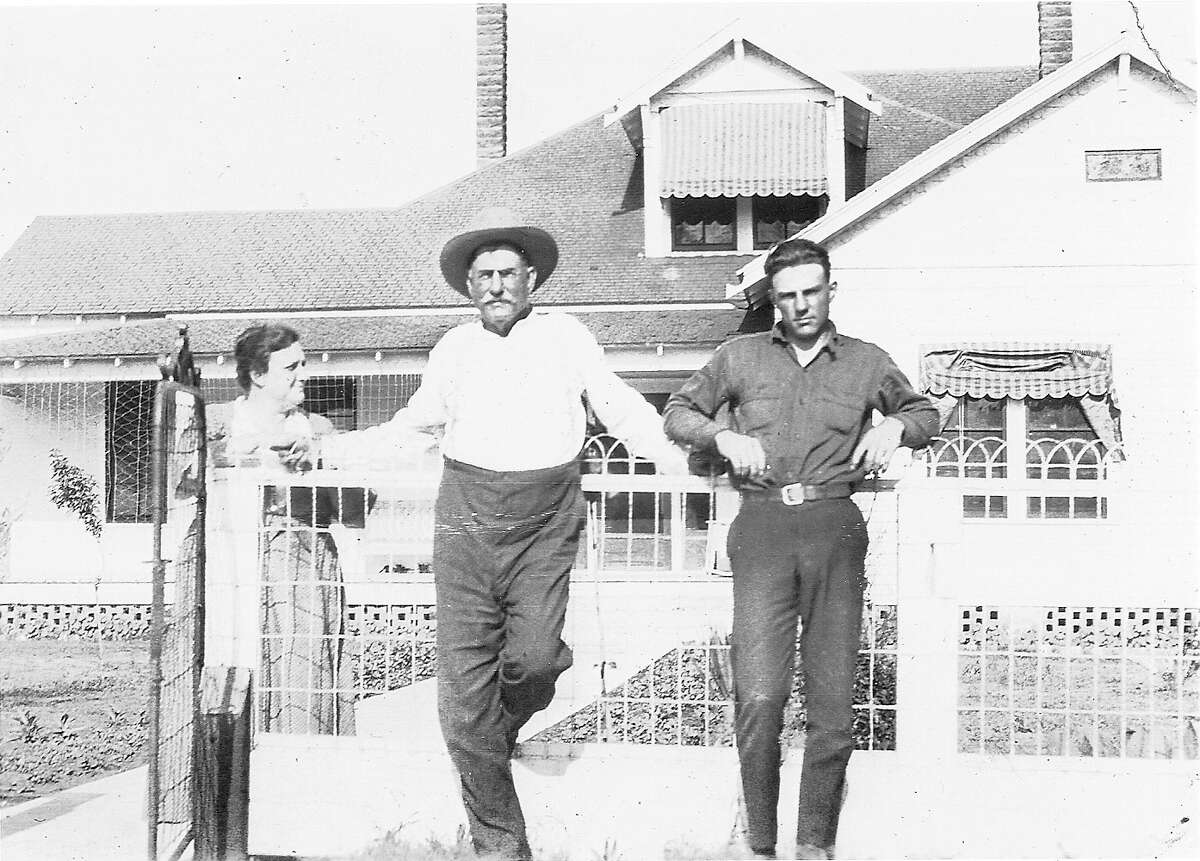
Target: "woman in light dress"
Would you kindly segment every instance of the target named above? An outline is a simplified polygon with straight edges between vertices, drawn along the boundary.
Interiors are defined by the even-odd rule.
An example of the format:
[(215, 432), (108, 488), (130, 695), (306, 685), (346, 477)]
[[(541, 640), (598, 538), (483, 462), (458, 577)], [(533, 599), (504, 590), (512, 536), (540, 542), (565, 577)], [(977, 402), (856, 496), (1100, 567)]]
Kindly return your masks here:
[[(256, 685), (261, 730), (286, 733), (350, 735), (354, 732), (354, 698), (349, 660), (345, 648), (345, 596), (337, 548), (328, 527), (337, 514), (338, 496), (334, 489), (282, 484), (265, 487), (260, 534), (262, 659)], [(208, 407), (208, 439), (214, 466), (253, 466), (276, 470), (283, 476), (312, 469), (319, 438), (334, 432), (328, 418), (304, 411), (305, 356), (297, 332), (284, 324), (253, 325), (239, 335), (235, 348), (237, 379), (243, 394), (232, 402)]]

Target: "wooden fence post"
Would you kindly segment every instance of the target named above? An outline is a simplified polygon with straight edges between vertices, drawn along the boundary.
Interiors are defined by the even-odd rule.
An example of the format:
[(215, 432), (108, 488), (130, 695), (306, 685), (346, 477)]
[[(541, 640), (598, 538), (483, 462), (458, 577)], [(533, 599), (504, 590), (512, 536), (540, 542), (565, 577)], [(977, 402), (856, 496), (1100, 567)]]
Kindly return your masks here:
[(195, 781), (195, 861), (247, 861), (250, 731), (250, 669), (241, 667), (205, 667), (202, 676)]

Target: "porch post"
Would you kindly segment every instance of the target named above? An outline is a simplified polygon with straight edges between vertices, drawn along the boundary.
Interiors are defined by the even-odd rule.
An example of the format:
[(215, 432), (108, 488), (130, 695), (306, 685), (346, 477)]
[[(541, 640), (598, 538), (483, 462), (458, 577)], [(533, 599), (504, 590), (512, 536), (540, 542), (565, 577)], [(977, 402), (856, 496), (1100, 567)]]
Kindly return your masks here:
[(951, 584), (961, 565), (961, 513), (957, 504), (958, 495), (936, 486), (933, 480), (909, 480), (898, 488), (899, 513), (897, 719), (897, 754), (907, 761), (916, 761), (925, 766), (949, 760), (957, 752), (957, 652), (955, 626), (957, 607)]

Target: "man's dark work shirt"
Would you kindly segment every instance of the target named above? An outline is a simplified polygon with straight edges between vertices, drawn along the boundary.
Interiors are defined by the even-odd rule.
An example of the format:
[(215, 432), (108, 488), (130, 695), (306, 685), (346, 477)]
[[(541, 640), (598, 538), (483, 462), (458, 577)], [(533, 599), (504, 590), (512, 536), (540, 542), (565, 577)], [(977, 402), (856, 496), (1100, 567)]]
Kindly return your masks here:
[(778, 487), (797, 482), (814, 485), (862, 480), (865, 470), (850, 463), (854, 449), (871, 424), (872, 409), (903, 422), (902, 445), (917, 449), (926, 446), (939, 427), (938, 412), (929, 400), (915, 391), (887, 353), (876, 345), (837, 333), (830, 323), (830, 338), (806, 368), (801, 365), (778, 325), (773, 331), (740, 337), (720, 346), (705, 367), (696, 372), (666, 404), (665, 419), (667, 436), (680, 443), (715, 452), (714, 435), (727, 426), (713, 420), (722, 406), (729, 405), (733, 431), (758, 438), (766, 454), (766, 470), (759, 478), (733, 479), (739, 489)]

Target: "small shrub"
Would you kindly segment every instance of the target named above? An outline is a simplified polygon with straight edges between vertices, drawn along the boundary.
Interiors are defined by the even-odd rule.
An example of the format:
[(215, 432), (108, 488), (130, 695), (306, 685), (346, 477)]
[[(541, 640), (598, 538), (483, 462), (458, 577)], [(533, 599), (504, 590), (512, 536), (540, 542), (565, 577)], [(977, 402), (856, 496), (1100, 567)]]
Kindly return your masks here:
[(103, 528), (103, 522), (98, 514), (100, 504), (96, 479), (71, 462), (58, 449), (52, 449), (50, 453), (51, 471), (50, 501), (57, 507), (75, 513), (80, 519), (87, 531), (96, 538), (100, 538)]
[(36, 714), (26, 708), (21, 710), (14, 717), (15, 729), (11, 736), (12, 741), (27, 743), (38, 742), (44, 735), (44, 731)]

